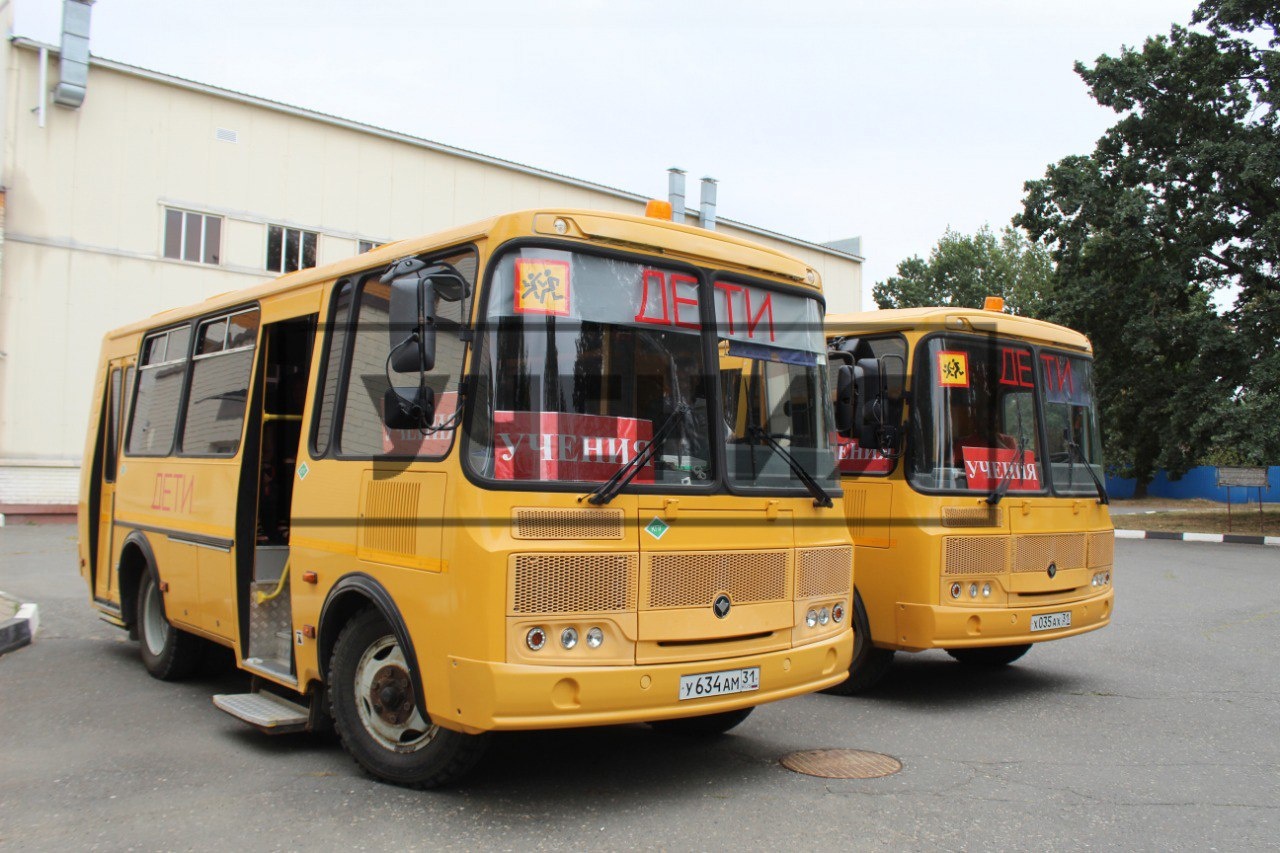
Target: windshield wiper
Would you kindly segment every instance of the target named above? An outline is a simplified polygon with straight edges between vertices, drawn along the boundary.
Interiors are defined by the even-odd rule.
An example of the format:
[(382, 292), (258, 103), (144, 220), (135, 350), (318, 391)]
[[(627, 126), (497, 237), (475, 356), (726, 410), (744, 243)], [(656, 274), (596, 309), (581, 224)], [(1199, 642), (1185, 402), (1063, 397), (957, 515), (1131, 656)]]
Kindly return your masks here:
[(665, 441), (668, 435), (680, 421), (693, 410), (686, 404), (678, 404), (655, 433), (645, 447), (627, 462), (622, 465), (609, 480), (587, 495), (585, 499), (593, 505), (603, 505), (609, 503), (624, 487), (630, 483), (643, 467), (651, 461)]
[(1109, 497), (1102, 482), (1095, 473), (1091, 464), (1083, 457), (1078, 444), (1068, 438), (1064, 443), (1069, 452), (1074, 458), (1082, 463), (1093, 482), (1097, 490), (1099, 504), (1109, 505)]
[(990, 505), (997, 505), (1007, 492), (1011, 484), (1015, 466), (1022, 464), (1025, 439), (1025, 435), (1020, 433), (1015, 449), (1013, 461), (1009, 463), (1001, 480), (994, 491), (986, 497), (986, 502)]
[(799, 463), (790, 452), (777, 441), (770, 433), (756, 425), (748, 426), (747, 435), (763, 438), (787, 463), (791, 470), (804, 485), (813, 497), (815, 506), (830, 508), (833, 504), (831, 498), (816, 480)]

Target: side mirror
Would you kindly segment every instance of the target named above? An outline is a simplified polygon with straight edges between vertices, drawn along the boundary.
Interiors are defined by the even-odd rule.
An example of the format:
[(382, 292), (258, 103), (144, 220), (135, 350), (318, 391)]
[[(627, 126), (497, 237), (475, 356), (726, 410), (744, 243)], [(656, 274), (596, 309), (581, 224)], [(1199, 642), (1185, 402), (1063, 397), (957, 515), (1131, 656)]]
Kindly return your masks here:
[(862, 447), (874, 448), (879, 446), (878, 429), (883, 422), (884, 394), (879, 361), (873, 358), (858, 359), (854, 367), (854, 379), (856, 402), (853, 435)]
[(855, 425), (855, 369), (853, 365), (847, 364), (841, 364), (838, 369), (836, 376), (834, 410), (836, 430), (842, 434), (849, 434)]
[(384, 394), (383, 403), (383, 420), (387, 427), (393, 429), (410, 429), (417, 430), (434, 422), (435, 398), (434, 389), (423, 383), (417, 389), (388, 387)]
[(436, 349), (436, 314), (438, 298), (451, 302), (458, 301), (469, 295), (470, 288), (465, 278), (452, 265), (441, 263), (428, 266), (425, 261), (414, 257), (398, 260), (381, 276), (381, 281), (391, 285), (388, 325), (391, 351), (391, 367), (398, 372), (428, 372), (434, 368)]

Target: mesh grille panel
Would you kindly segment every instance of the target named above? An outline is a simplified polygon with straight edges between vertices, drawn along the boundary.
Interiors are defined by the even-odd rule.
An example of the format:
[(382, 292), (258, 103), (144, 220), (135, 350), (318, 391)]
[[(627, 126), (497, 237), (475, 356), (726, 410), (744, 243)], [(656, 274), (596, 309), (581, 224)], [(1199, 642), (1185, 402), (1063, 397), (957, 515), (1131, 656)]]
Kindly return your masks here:
[(563, 613), (625, 611), (634, 609), (638, 558), (633, 554), (526, 554), (514, 556), (512, 608), (513, 613)]
[(971, 507), (943, 507), (941, 519), (943, 527), (1001, 527), (1003, 523), (1003, 508), (991, 505)]
[(1043, 572), (1052, 561), (1060, 570), (1086, 567), (1086, 534), (1062, 534), (1060, 535), (1038, 535), (1020, 536), (1015, 538), (1013, 572)]
[(513, 537), (517, 539), (542, 540), (570, 539), (589, 540), (622, 540), (624, 532), (623, 510), (614, 510), (516, 508), (513, 512)]
[(1114, 561), (1114, 533), (1110, 531), (1092, 533), (1088, 535), (1088, 562), (1090, 567), (1099, 567), (1112, 565)]
[(943, 573), (949, 575), (1004, 573), (1008, 568), (1008, 557), (1007, 538), (1003, 536), (974, 536), (972, 537), (944, 537)]
[(407, 555), (415, 555), (417, 550), (417, 527), (420, 484), (415, 482), (375, 481), (367, 484), (364, 516), (360, 519), (362, 548)]
[(787, 551), (743, 551), (714, 553), (655, 553), (650, 558), (650, 586), (648, 607), (653, 608), (666, 608), (710, 605), (717, 594), (726, 592), (734, 604), (782, 600), (787, 598)]
[(845, 546), (803, 549), (797, 552), (796, 597), (803, 598), (844, 594), (849, 591), (852, 568), (852, 548)]

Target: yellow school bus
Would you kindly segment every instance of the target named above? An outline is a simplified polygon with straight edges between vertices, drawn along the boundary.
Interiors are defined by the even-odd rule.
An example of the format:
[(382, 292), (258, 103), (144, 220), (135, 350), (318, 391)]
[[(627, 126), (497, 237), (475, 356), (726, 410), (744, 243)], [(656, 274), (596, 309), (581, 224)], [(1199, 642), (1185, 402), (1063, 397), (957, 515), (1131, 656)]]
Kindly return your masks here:
[(840, 437), (839, 457), (846, 515), (855, 545), (857, 571), (854, 598), (855, 653), (848, 679), (830, 692), (851, 694), (874, 685), (888, 669), (896, 651), (945, 650), (962, 663), (1000, 667), (1024, 655), (1034, 643), (1072, 636), (1106, 626), (1112, 613), (1113, 532), (1104, 485), (1096, 402), (1093, 394), (1091, 345), (1084, 336), (1061, 326), (1006, 314), (998, 298), (983, 309), (942, 308), (903, 309), (827, 316), (832, 365), (843, 373), (841, 393), (860, 397), (857, 421)]
[(719, 733), (742, 721), (755, 705), (827, 687), (843, 679), (854, 645), (848, 619), (852, 547), (840, 508), (818, 276), (800, 261), (761, 246), (656, 218), (577, 210), (518, 212), (380, 249), (146, 319), (105, 335), (96, 383), (82, 482), (78, 557), (94, 603), (106, 619), (137, 637), (145, 669), (162, 680), (189, 675), (211, 643), (231, 648), (254, 691), (213, 697), (217, 706), (269, 733), (313, 729), (331, 719), (349, 752), (371, 775), (422, 788), (455, 780), (478, 760), (490, 731), (644, 722), (676, 732)]

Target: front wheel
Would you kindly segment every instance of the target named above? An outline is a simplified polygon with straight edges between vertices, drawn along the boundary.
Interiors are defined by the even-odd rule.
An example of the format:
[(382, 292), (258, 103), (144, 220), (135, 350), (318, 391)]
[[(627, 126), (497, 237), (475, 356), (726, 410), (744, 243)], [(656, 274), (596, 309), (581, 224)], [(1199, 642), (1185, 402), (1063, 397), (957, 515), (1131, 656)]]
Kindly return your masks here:
[(947, 649), (947, 653), (962, 664), (989, 667), (997, 667), (1004, 666), (1020, 658), (1032, 648), (1030, 644), (974, 648), (967, 648)]
[(161, 680), (178, 680), (191, 675), (200, 665), (203, 659), (204, 646), (200, 638), (176, 628), (169, 623), (155, 567), (148, 566), (143, 575), (137, 598), (136, 621), (140, 643), (140, 656), (149, 675)]
[(666, 734), (680, 736), (713, 736), (725, 733), (743, 722), (753, 712), (754, 706), (742, 709), (698, 716), (649, 722), (649, 725), (656, 731)]
[(489, 741), (482, 735), (466, 735), (432, 724), (425, 708), (419, 708), (413, 686), (412, 667), (389, 624), (376, 610), (363, 610), (342, 629), (335, 644), (330, 665), (328, 689), (331, 715), (341, 740), (356, 762), (373, 776), (398, 785), (428, 789), (453, 782), (465, 775), (481, 758)]
[(844, 681), (826, 689), (822, 692), (843, 696), (854, 695), (870, 689), (880, 682), (890, 669), (894, 656), (894, 650), (875, 648), (870, 632), (869, 623), (860, 595), (855, 592), (853, 610), (853, 625), (855, 636), (855, 645), (848, 676)]

